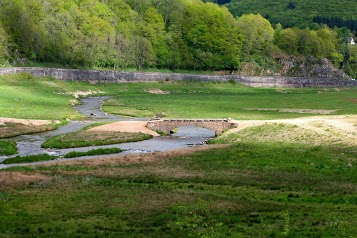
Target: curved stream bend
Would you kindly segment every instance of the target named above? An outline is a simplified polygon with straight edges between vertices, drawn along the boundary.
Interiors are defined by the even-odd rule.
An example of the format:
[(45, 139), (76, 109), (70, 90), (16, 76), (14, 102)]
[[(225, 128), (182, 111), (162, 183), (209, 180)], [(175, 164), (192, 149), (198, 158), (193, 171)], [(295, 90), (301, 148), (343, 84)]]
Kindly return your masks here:
[[(108, 99), (110, 97), (91, 97), (81, 99), (81, 104), (74, 107), (78, 112), (88, 117), (91, 120), (85, 121), (72, 121), (68, 124), (56, 130), (48, 132), (36, 134), (19, 136), (12, 139), (17, 142), (18, 152), (19, 156), (42, 154), (46, 153), (51, 155), (62, 156), (71, 151), (84, 152), (94, 149), (105, 148), (119, 148), (123, 150), (121, 154), (126, 153), (135, 153), (158, 152), (182, 148), (190, 146), (205, 144), (207, 140), (215, 136), (215, 132), (207, 129), (188, 126), (179, 128), (176, 134), (168, 136), (155, 137), (151, 139), (143, 141), (117, 144), (98, 146), (93, 146), (65, 149), (47, 149), (41, 148), (41, 144), (49, 138), (54, 136), (78, 131), (82, 129), (86, 126), (96, 122), (115, 121), (148, 121), (148, 118), (125, 118), (105, 113), (100, 110), (104, 100)], [(0, 169), (15, 166), (19, 166), (23, 164), (4, 165), (0, 164)], [(0, 163), (9, 158), (14, 156), (4, 156), (0, 158)], [(72, 159), (83, 159), (97, 157), (97, 156), (77, 158)]]

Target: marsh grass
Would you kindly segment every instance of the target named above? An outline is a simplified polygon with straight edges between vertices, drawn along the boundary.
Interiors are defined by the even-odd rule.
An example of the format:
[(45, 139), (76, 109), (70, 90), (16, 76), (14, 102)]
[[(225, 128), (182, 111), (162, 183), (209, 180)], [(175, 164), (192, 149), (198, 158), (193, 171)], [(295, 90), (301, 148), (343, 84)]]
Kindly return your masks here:
[(18, 156), (7, 159), (1, 163), (6, 164), (10, 164), (23, 163), (27, 163), (43, 161), (47, 161), (56, 159), (59, 156), (53, 156), (46, 154), (40, 154), (38, 155)]
[(141, 133), (117, 132), (103, 131), (94, 131), (82, 130), (82, 131), (70, 133), (53, 137), (48, 139), (47, 141), (42, 144), (42, 148), (54, 148), (59, 149), (80, 147), (105, 145), (116, 144), (127, 142), (133, 142), (145, 140), (152, 138), (152, 135), (145, 134)]
[(100, 155), (113, 154), (122, 152), (122, 150), (118, 148), (103, 148), (99, 149), (96, 149), (90, 150), (86, 152), (78, 152), (74, 151), (70, 152), (65, 155), (64, 154), (64, 158), (73, 158), (77, 157), (86, 156)]
[(52, 125), (42, 126), (30, 125), (26, 125), (15, 123), (7, 123), (3, 125), (0, 125), (0, 138), (7, 138), (14, 137), (19, 135), (32, 134), (49, 131), (56, 129), (59, 126)]
[(0, 140), (0, 155), (12, 155), (17, 153), (17, 151), (16, 142)]

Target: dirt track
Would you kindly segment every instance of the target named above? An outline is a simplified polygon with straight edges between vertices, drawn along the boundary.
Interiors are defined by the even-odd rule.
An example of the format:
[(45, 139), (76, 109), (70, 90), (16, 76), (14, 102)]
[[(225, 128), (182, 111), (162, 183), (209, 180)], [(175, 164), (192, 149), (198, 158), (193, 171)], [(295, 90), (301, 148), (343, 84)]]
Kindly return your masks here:
[(150, 130), (146, 127), (147, 123), (148, 122), (142, 121), (123, 121), (121, 122), (117, 122), (108, 124), (90, 129), (90, 131), (107, 131), (126, 132), (140, 132), (145, 134), (149, 134), (155, 136), (159, 136), (159, 134), (154, 131)]

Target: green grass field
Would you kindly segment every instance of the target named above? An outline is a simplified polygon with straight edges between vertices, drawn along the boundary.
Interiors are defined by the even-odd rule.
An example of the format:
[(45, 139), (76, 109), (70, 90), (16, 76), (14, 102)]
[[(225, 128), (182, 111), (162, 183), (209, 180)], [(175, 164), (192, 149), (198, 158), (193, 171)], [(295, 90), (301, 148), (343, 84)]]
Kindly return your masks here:
[(76, 236), (82, 237), (104, 236), (127, 237), (352, 237), (357, 231), (357, 196), (356, 163), (351, 167), (346, 165), (355, 155), (355, 148), (302, 146), (298, 144), (240, 143), (226, 148), (200, 152), (194, 154), (139, 164), (88, 164), (68, 166), (41, 167), (37, 169), (18, 168), (0, 172), (0, 177), (17, 170), (30, 176), (44, 176), (39, 181), (0, 186), (0, 220), (0, 233), (5, 237), (53, 236), (61, 237)]
[[(0, 117), (9, 117), (31, 119), (48, 119), (52, 120), (65, 119), (83, 119), (82, 115), (78, 114), (70, 105), (74, 98), (70, 93), (77, 91), (93, 91), (101, 95), (114, 96), (104, 106), (105, 111), (118, 114), (142, 117), (150, 117), (156, 115), (165, 115), (172, 118), (226, 118), (230, 117), (236, 119), (267, 119), (290, 118), (314, 115), (314, 113), (304, 114), (293, 112), (282, 112), (277, 109), (301, 109), (338, 110), (333, 114), (355, 114), (357, 110), (356, 98), (357, 88), (331, 89), (271, 89), (250, 88), (240, 84), (226, 83), (169, 82), (124, 84), (98, 84), (94, 85), (84, 82), (67, 82), (43, 78), (37, 79), (28, 74), (17, 75), (0, 77)], [(169, 94), (152, 94), (147, 91), (161, 89)], [(252, 109), (276, 108), (276, 111), (247, 110)]]
[[(49, 166), (11, 168), (0, 171), (0, 237), (254, 237), (355, 237), (357, 230), (357, 149), (351, 138), (356, 136), (353, 131), (346, 133), (347, 137), (325, 124), (311, 122), (314, 131), (294, 125), (275, 123), (258, 125), (228, 135), (224, 134), (211, 142), (215, 148), (195, 152), (189, 151), (143, 154)], [(293, 112), (281, 112), (278, 108), (336, 110), (333, 114), (356, 114), (356, 88), (330, 89), (256, 89), (230, 83), (214, 83), (176, 82), (92, 85), (85, 83), (64, 82), (47, 79), (34, 79), (24, 75), (0, 78), (0, 89), (10, 91), (0, 95), (0, 116), (43, 119), (83, 118), (70, 107), (69, 101), (74, 97), (62, 93), (69, 91), (82, 90), (100, 91), (114, 97), (103, 106), (106, 111), (138, 116), (161, 114), (169, 117), (208, 118), (263, 119), (292, 118), (313, 115)], [(346, 119), (354, 128), (357, 124), (355, 116)], [(268, 111), (244, 110), (249, 108), (276, 108)], [(20, 93), (23, 87), (32, 92), (21, 97)], [(152, 94), (147, 91), (159, 92), (158, 88), (169, 94)], [(32, 107), (31, 101), (38, 102), (38, 107)], [(319, 130), (324, 130), (324, 134), (318, 134)], [(23, 101), (13, 100), (22, 97)]]

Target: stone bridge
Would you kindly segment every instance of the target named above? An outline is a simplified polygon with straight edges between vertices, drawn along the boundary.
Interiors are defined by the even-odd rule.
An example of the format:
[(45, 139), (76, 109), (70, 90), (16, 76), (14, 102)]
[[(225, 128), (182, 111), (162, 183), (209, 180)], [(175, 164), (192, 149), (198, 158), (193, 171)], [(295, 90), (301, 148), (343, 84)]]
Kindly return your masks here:
[(162, 132), (166, 134), (171, 134), (174, 129), (185, 126), (193, 126), (205, 128), (210, 130), (215, 131), (216, 135), (221, 135), (224, 131), (238, 127), (238, 123), (231, 119), (154, 119), (148, 122), (147, 127), (152, 130)]

